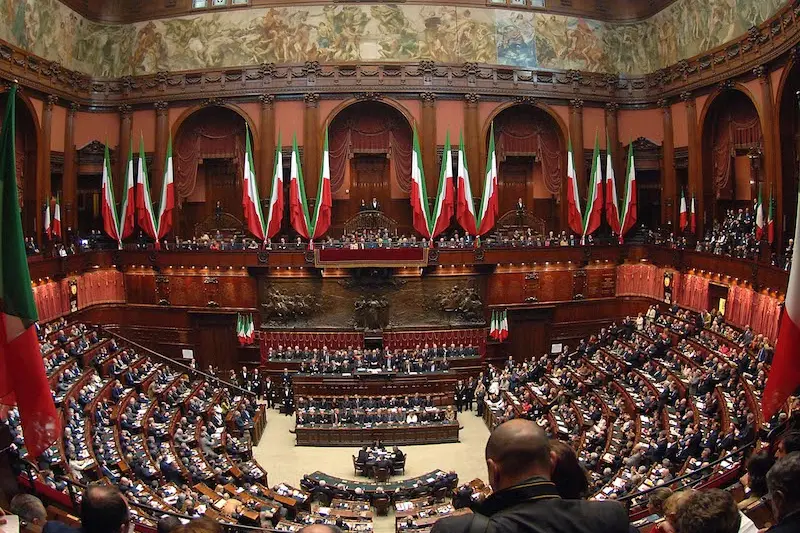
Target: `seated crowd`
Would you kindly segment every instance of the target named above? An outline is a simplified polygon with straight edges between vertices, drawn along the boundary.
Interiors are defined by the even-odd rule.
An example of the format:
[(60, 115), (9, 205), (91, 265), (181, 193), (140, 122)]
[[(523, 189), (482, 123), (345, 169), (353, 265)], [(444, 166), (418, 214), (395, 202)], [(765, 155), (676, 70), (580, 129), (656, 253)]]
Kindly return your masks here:
[(740, 464), (743, 455), (730, 453), (761, 438), (772, 428), (784, 422), (787, 415), (782, 412), (769, 421), (760, 420), (760, 396), (765, 385), (771, 351), (770, 342), (746, 329), (742, 332), (726, 324), (717, 313), (699, 314), (674, 307), (662, 313), (655, 305), (644, 314), (601, 329), (600, 333), (580, 342), (577, 349), (517, 362), (509, 360), (503, 369), (491, 366), (480, 377), (488, 423), (493, 426), (513, 418), (536, 419), (550, 437), (559, 437), (572, 445), (591, 476), (591, 494), (597, 499), (632, 498), (634, 504), (644, 504), (636, 495), (650, 488), (670, 483), (673, 478), (691, 473), (725, 458), (713, 468), (715, 477), (728, 474)]
[(470, 344), (466, 346), (453, 344), (447, 345), (427, 344), (421, 345), (417, 344), (413, 349), (363, 349), (350, 346), (346, 349), (330, 350), (325, 345), (321, 349), (295, 346), (268, 348), (268, 359), (272, 361), (285, 361), (300, 362), (299, 372), (309, 374), (333, 373), (342, 374), (364, 371), (378, 371), (409, 373), (436, 372), (444, 372), (450, 369), (449, 359), (475, 357), (480, 355), (477, 348)]
[(445, 423), (455, 423), (456, 415), (453, 405), (442, 405), (429, 395), (424, 397), (416, 394), (412, 396), (351, 397), (298, 398), (296, 408), (296, 422), (297, 426), (320, 425), (407, 425)]

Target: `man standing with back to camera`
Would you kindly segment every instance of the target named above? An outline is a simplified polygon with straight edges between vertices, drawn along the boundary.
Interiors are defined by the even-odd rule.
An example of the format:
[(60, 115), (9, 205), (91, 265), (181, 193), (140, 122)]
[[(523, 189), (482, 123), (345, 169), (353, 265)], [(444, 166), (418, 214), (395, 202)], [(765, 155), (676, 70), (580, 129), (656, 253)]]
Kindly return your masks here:
[(543, 430), (534, 422), (522, 419), (514, 419), (500, 425), (491, 434), (486, 446), (485, 454), (489, 481), (494, 491), (472, 514), (444, 518), (436, 522), (431, 533), (626, 533), (630, 532), (627, 512), (620, 503), (561, 499), (551, 478), (554, 462), (548, 439)]

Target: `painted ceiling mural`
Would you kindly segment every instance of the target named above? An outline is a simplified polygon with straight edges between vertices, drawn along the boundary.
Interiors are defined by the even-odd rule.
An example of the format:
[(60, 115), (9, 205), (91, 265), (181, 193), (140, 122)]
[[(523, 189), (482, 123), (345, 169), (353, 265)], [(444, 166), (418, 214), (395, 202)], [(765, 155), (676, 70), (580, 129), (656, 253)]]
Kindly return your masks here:
[(122, 25), (99, 24), (87, 20), (56, 0), (0, 0), (0, 38), (63, 66), (99, 77), (119, 77), (124, 75), (313, 60), (322, 62), (365, 61), (408, 61), (430, 59), (441, 62), (473, 62), (531, 68), (535, 67), (635, 74), (646, 74), (730, 41), (765, 20), (785, 4), (785, 0), (679, 0), (649, 19), (631, 24), (610, 23), (575, 17), (509, 9), (448, 7), (421, 4), (339, 5), (301, 6), (223, 11)]

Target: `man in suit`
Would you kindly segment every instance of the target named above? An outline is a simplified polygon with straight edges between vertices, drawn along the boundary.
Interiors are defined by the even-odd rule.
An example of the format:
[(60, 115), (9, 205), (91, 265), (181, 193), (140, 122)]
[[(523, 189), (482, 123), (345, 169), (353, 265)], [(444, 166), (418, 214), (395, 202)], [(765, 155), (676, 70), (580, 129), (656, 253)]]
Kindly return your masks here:
[(489, 530), (499, 533), (626, 533), (630, 530), (627, 512), (620, 503), (609, 501), (603, 502), (561, 499), (551, 478), (554, 464), (554, 456), (545, 433), (535, 422), (522, 419), (514, 419), (500, 425), (491, 434), (487, 443), (485, 453), (489, 481), (494, 491), (472, 514), (444, 518), (436, 522), (431, 533), (461, 533), (465, 531), (483, 532)]
[(773, 515), (777, 522), (769, 531), (776, 533), (788, 533), (800, 530), (800, 479), (800, 452), (792, 452), (776, 461), (775, 465), (770, 469), (767, 475), (767, 482)]

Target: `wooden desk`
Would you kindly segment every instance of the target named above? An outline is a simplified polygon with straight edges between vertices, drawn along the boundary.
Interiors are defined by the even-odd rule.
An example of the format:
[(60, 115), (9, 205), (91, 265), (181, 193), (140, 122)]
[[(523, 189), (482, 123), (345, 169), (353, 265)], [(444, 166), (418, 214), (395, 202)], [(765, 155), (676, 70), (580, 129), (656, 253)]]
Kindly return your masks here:
[(449, 424), (436, 424), (408, 426), (375, 426), (371, 427), (355, 426), (308, 426), (295, 428), (297, 446), (357, 446), (368, 445), (378, 441), (391, 445), (410, 445), (459, 442), (459, 423)]

